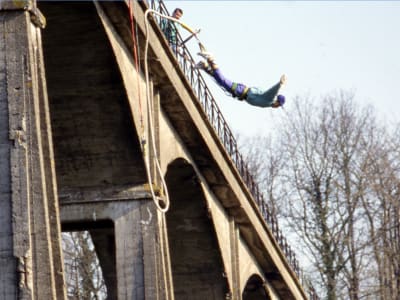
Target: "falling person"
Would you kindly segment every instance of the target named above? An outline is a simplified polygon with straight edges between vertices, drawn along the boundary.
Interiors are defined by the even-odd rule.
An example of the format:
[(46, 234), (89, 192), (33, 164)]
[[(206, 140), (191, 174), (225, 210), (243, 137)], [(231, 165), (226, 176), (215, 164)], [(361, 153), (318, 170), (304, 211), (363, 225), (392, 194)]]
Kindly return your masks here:
[(206, 52), (197, 53), (205, 59), (201, 61), (196, 65), (196, 68), (203, 70), (215, 79), (218, 84), (233, 97), (245, 101), (251, 105), (261, 107), (270, 107), (275, 108), (282, 107), (285, 102), (285, 96), (278, 94), (280, 90), (286, 81), (286, 76), (282, 75), (279, 82), (267, 90), (256, 87), (250, 87), (240, 83), (234, 82), (228, 79), (222, 74), (221, 70), (210, 53)]

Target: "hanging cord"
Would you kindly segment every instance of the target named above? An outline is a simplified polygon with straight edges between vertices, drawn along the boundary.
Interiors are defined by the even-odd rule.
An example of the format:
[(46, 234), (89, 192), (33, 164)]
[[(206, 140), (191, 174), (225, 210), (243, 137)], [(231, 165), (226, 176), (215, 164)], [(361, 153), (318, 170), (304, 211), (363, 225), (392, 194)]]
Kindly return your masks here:
[(154, 154), (154, 158), (157, 170), (162, 182), (163, 191), (165, 192), (165, 207), (161, 207), (155, 195), (154, 190), (152, 184), (152, 179), (150, 169), (150, 154), (147, 155), (145, 147), (143, 147), (143, 151), (145, 158), (145, 162), (150, 190), (154, 201), (158, 209), (163, 213), (167, 212), (169, 208), (170, 204), (170, 200), (168, 191), (166, 183), (157, 157), (158, 157), (155, 141), (153, 119), (151, 104), (150, 90), (149, 81), (148, 58), (149, 36), (149, 24), (148, 15), (151, 13), (157, 15), (162, 18), (168, 19), (175, 22), (179, 23), (182, 27), (191, 32), (198, 42), (200, 48), (203, 52), (205, 48), (201, 43), (197, 36), (198, 31), (191, 30), (191, 28), (181, 21), (172, 17), (164, 15), (152, 9), (147, 9), (145, 13), (145, 20), (146, 38), (144, 56), (144, 67), (146, 87), (146, 92), (147, 108), (149, 119), (149, 131), (151, 138), (151, 146)]
[[(168, 240), (166, 235), (165, 214), (168, 210), (170, 205), (169, 196), (167, 188), (157, 157), (156, 148), (154, 142), (154, 133), (152, 133), (152, 144), (153, 148), (158, 171), (160, 175), (166, 196), (165, 207), (161, 207), (156, 196), (152, 185), (152, 181), (150, 169), (149, 165), (150, 155), (148, 155), (148, 159), (146, 162), (146, 140), (144, 132), (144, 128), (142, 108), (141, 103), (141, 91), (139, 78), (140, 66), (140, 59), (138, 59), (138, 28), (136, 22), (136, 31), (134, 32), (135, 26), (134, 28), (133, 13), (131, 4), (131, 0), (129, 0), (130, 23), (131, 25), (132, 38), (134, 47), (133, 51), (135, 62), (135, 66), (138, 74), (137, 77), (137, 82), (139, 94), (138, 99), (139, 97), (140, 120), (142, 135), (141, 143), (143, 154), (145, 160), (144, 164), (145, 164), (147, 174), (147, 178), (152, 196), (153, 201), (156, 207), (161, 213), (161, 227), (163, 228), (162, 233), (163, 239), (161, 243), (161, 248), (162, 257), (165, 258), (165, 253), (169, 258)], [(147, 101), (148, 107), (150, 106), (149, 89), (147, 89), (146, 93), (147, 97)], [(149, 85), (148, 78), (147, 65), (146, 68), (146, 87), (150, 86)], [(164, 278), (164, 282), (165, 286), (169, 286), (167, 278)], [(152, 116), (149, 116), (150, 122), (152, 121)], [(147, 63), (147, 52), (146, 54), (145, 60)], [(171, 278), (171, 274), (169, 272), (168, 277)], [(153, 128), (152, 122), (150, 128)], [(151, 109), (147, 110), (151, 113)], [(166, 264), (165, 262), (162, 263)]]
[[(161, 179), (163, 190), (165, 194), (165, 207), (161, 207), (155, 194), (154, 189), (152, 183), (152, 176), (150, 170), (150, 153), (145, 153), (147, 152), (145, 147), (143, 147), (143, 153), (145, 157), (145, 163), (150, 190), (155, 204), (159, 211), (163, 213), (167, 212), (169, 208), (170, 204), (170, 200), (168, 191), (167, 187), (158, 159), (157, 149), (155, 144), (155, 140), (153, 118), (151, 103), (150, 89), (149, 82), (148, 59), (149, 33), (149, 22), (147, 18), (149, 13), (152, 12), (161, 16), (161, 17), (165, 17), (154, 10), (148, 9), (145, 13), (145, 18), (146, 38), (144, 56), (144, 65), (146, 88), (146, 94), (147, 106), (149, 125), (149, 130), (151, 141), (151, 145), (154, 155), (154, 159), (158, 173)], [(170, 17), (166, 17), (170, 19), (177, 20)]]
[[(152, 114), (148, 74), (147, 65), (146, 65), (146, 93), (147, 107), (149, 115), (150, 134), (152, 142), (151, 144), (153, 151), (158, 172), (161, 178), (162, 183), (166, 196), (165, 207), (160, 206), (159, 200), (155, 194), (152, 182), (152, 178), (150, 170), (150, 154), (147, 155), (146, 139), (144, 126), (142, 105), (141, 104), (141, 87), (139, 77), (140, 68), (139, 64), (138, 53), (138, 40), (136, 35), (135, 37), (135, 30), (132, 6), (131, 0), (128, 1), (130, 20), (131, 32), (133, 44), (133, 48), (132, 50), (134, 58), (136, 71), (138, 72), (137, 78), (138, 92), (140, 115), (140, 123), (142, 134), (141, 140), (141, 144), (147, 176), (147, 178), (152, 197), (153, 200), (158, 210), (164, 213), (169, 210), (169, 197), (167, 187), (165, 182), (163, 176), (159, 162), (157, 158), (157, 153), (155, 144), (153, 118)], [(145, 63), (147, 63), (147, 53), (145, 56)]]

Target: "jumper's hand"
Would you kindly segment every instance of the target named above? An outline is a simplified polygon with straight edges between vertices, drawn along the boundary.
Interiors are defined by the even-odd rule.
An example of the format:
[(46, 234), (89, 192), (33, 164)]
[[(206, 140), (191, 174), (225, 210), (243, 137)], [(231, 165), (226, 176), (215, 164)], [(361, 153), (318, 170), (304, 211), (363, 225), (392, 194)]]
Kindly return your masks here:
[(287, 80), (287, 76), (284, 74), (283, 74), (280, 79), (280, 81), (281, 85), (282, 85), (286, 84)]

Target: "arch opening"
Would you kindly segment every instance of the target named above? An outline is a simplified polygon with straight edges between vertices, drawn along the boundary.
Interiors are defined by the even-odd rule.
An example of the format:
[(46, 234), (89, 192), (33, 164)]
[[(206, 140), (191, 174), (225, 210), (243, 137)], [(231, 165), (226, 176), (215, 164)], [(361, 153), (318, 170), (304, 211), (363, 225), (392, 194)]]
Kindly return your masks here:
[(199, 180), (192, 166), (183, 159), (177, 159), (168, 166), (166, 177), (166, 181), (171, 199), (170, 208), (166, 216), (171, 258), (171, 262), (175, 299), (224, 299), (228, 291), (228, 285), (224, 273), (224, 269), (216, 235), (212, 222), (207, 211), (206, 199), (200, 185)]
[(270, 300), (270, 298), (264, 286), (264, 282), (262, 278), (258, 275), (254, 274), (248, 280), (242, 294), (242, 299), (245, 300), (262, 300), (260, 299)]

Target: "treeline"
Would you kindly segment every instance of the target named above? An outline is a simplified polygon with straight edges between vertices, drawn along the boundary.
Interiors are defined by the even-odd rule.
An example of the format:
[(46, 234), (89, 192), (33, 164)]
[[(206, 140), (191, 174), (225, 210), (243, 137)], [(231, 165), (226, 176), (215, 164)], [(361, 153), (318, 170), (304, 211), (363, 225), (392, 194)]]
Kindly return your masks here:
[(272, 137), (251, 137), (241, 141), (241, 147), (257, 180), (286, 234), (292, 241), (292, 246), (303, 255), (297, 258), (301, 261), (307, 261), (309, 274), (324, 299), (376, 299), (387, 300), (400, 299), (400, 124), (386, 124), (378, 118), (374, 108), (370, 106), (360, 107), (354, 100), (353, 94), (342, 91), (316, 102), (306, 97), (296, 97), (292, 109), (275, 123)]

